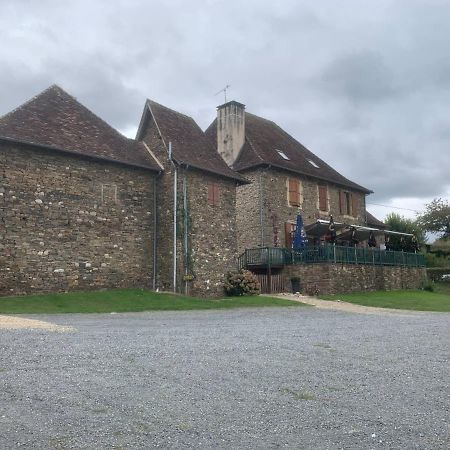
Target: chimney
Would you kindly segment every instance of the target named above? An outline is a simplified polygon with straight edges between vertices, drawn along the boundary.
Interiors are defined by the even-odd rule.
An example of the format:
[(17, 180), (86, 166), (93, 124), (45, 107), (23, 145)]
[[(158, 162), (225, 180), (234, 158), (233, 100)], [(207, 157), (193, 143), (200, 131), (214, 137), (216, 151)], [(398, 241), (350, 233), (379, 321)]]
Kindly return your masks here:
[(244, 144), (245, 138), (245, 105), (242, 104), (235, 101), (231, 101), (217, 107), (217, 142), (218, 152), (230, 167), (235, 161), (240, 151)]

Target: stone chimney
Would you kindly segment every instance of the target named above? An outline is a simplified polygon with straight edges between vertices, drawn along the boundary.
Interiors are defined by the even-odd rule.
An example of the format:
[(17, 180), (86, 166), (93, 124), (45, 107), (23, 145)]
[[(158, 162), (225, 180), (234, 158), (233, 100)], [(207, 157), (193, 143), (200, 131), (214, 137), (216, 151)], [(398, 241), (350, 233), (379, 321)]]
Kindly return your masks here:
[(231, 101), (217, 107), (217, 142), (218, 152), (230, 167), (235, 161), (240, 151), (244, 144), (245, 138), (245, 105), (242, 104), (235, 101)]

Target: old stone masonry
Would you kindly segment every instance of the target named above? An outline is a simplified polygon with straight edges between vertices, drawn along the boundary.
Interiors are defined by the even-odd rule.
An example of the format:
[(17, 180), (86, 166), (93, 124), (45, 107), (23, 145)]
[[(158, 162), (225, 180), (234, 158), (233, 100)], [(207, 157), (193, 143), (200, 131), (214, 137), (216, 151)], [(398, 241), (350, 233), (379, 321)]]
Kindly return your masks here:
[[(232, 101), (218, 107), (217, 118), (205, 132), (189, 117), (150, 100), (146, 101), (135, 140), (126, 138), (58, 86), (53, 85), (32, 99), (0, 118), (0, 295), (17, 295), (44, 292), (132, 287), (174, 291), (199, 296), (222, 296), (224, 274), (237, 268), (239, 258), (247, 249), (291, 248), (297, 214), (301, 211), (306, 224), (312, 225), (333, 215), (337, 222), (362, 226), (370, 225), (364, 199), (371, 191), (345, 178), (272, 122), (246, 112), (243, 104)], [(338, 277), (339, 267), (312, 270), (304, 266), (295, 272), (320, 280), (322, 272), (329, 290), (344, 289), (341, 283), (329, 281)], [(387, 271), (376, 275), (377, 283), (363, 283), (372, 273), (359, 270), (361, 285), (381, 285)], [(296, 269), (279, 267), (284, 290)], [(262, 265), (253, 270), (261, 276), (266, 276), (267, 269)], [(408, 272), (402, 279), (413, 279)]]

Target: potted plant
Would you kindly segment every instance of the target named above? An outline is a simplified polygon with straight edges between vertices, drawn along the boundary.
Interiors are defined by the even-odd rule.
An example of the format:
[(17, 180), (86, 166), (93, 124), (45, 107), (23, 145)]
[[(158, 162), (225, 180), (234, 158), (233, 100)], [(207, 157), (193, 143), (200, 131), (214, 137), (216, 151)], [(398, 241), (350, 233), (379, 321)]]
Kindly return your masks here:
[(296, 276), (292, 276), (290, 280), (291, 280), (292, 292), (295, 293), (299, 293), (300, 291), (300, 277)]

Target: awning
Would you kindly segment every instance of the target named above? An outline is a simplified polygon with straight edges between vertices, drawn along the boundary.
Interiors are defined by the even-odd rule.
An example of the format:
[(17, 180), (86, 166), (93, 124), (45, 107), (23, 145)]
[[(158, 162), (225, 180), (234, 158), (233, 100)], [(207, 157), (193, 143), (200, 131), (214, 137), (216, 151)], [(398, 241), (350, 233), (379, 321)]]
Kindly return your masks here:
[[(360, 241), (368, 240), (371, 231), (375, 236), (388, 235), (395, 235), (399, 236), (412, 237), (413, 234), (398, 232), (353, 224), (349, 224), (334, 222), (335, 228), (337, 234), (336, 239), (346, 241), (350, 241), (352, 230), (354, 227), (356, 231), (356, 238)], [(305, 226), (305, 231), (308, 236), (320, 238), (326, 235), (329, 230), (329, 221), (323, 220), (317, 220), (315, 223)]]
[[(329, 231), (329, 221), (323, 220), (317, 220), (316, 222), (311, 224), (304, 227), (307, 235), (313, 237), (321, 237), (326, 235)], [(334, 222), (336, 232), (345, 228), (347, 225), (343, 223)]]

